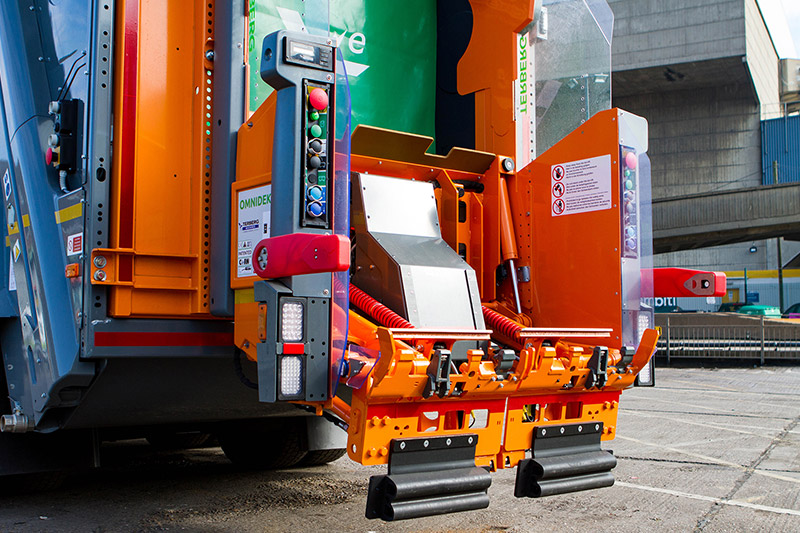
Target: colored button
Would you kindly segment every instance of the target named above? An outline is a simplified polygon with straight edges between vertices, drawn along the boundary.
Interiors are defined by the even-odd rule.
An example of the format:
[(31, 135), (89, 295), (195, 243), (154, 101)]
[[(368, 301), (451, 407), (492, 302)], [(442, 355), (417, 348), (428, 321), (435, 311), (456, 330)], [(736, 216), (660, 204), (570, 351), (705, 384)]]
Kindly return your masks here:
[(326, 91), (320, 88), (314, 88), (309, 95), (309, 102), (313, 108), (321, 111), (327, 108), (329, 102), (328, 95)]
[(311, 121), (315, 121), (319, 120), (319, 114), (316, 110), (312, 110), (309, 115), (309, 117)]
[(321, 188), (317, 186), (313, 186), (308, 189), (307, 194), (311, 200), (318, 201), (322, 200), (323, 196), (323, 192)]
[(634, 153), (630, 152), (626, 155), (625, 160), (625, 165), (631, 169), (636, 169), (638, 163), (638, 159)]
[(321, 216), (323, 212), (323, 208), (321, 204), (317, 202), (308, 204), (307, 212), (312, 216), (317, 217)]
[(52, 163), (53, 157), (53, 152), (52, 148), (47, 148), (45, 156), (46, 164), (49, 165)]
[(634, 189), (635, 184), (634, 183), (632, 180), (626, 180), (625, 185), (625, 186), (627, 190), (631, 190)]
[(308, 168), (315, 170), (319, 168), (321, 164), (321, 159), (317, 156), (313, 156), (309, 158), (308, 163)]
[(315, 124), (310, 127), (310, 134), (314, 137), (318, 138), (321, 137), (322, 133), (322, 129), (319, 125)]

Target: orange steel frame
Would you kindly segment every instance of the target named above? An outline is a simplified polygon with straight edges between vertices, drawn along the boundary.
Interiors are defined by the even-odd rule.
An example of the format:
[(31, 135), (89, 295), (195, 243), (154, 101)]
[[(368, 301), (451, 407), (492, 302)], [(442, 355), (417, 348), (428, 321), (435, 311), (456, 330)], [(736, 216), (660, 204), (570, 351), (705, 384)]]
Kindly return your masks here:
[(111, 176), (112, 199), (108, 214), (111, 218), (110, 248), (93, 250), (93, 256), (101, 255), (108, 260), (106, 281), (91, 281), (109, 286), (109, 315), (117, 317), (208, 317), (210, 197), (211, 170), (213, 63), (206, 58), (206, 52), (214, 47), (214, 0), (199, 2), (165, 2), (161, 0), (118, 0), (114, 114), (115, 152)]
[[(441, 186), (436, 192), (443, 238), (457, 251), (459, 244), (466, 245), (467, 260), (476, 271), (483, 303), (522, 324), (553, 329), (579, 327), (608, 331), (602, 336), (571, 339), (566, 333), (524, 339), (507, 337), (493, 331), (492, 338), (517, 350), (519, 358), (507, 379), (499, 380), (493, 364), (481, 350), (470, 351), (467, 361), (451, 375), (450, 397), (422, 399), (434, 343), (470, 338), (480, 332), (420, 332), (385, 329), (351, 310), (349, 342), (381, 353), (379, 360), (366, 362), (364, 385), (355, 389), (350, 407), (335, 399), (325, 406), (346, 419), (350, 425), (348, 451), (350, 458), (364, 464), (385, 464), (391, 439), (472, 433), (478, 434), (477, 463), (495, 469), (515, 466), (531, 445), (534, 427), (579, 422), (603, 422), (603, 440), (614, 438), (620, 391), (632, 385), (637, 373), (653, 354), (658, 336), (654, 330), (647, 330), (630, 365), (614, 367), (621, 362), (620, 228), (619, 189), (612, 186), (612, 209), (556, 218), (550, 214), (550, 165), (606, 154), (612, 155), (612, 176), (619, 176), (619, 110), (613, 109), (597, 115), (519, 173), (501, 171), (499, 156), (483, 175), (356, 155), (352, 155), (351, 170), (417, 180), (436, 180)], [(503, 263), (499, 233), (513, 230), (520, 264), (531, 269), (531, 282), (521, 283), (523, 315), (513, 311), (512, 289), (507, 279), (497, 288), (495, 278), (497, 267)], [(596, 345), (610, 347), (608, 383), (602, 390), (586, 389), (589, 360)], [(511, 204), (511, 228), (503, 228), (499, 215), (501, 186), (508, 187)], [(466, 191), (455, 180), (476, 181), (484, 185), (484, 193)], [(458, 202), (466, 203), (467, 220), (458, 222)]]

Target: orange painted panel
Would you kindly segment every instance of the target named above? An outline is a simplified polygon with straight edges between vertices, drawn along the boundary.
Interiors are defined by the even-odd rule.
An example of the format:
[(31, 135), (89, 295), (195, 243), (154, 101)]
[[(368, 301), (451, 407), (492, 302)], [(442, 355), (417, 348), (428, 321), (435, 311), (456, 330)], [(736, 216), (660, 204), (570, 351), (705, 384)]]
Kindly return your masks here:
[[(581, 343), (608, 345), (613, 348), (620, 348), (621, 312), (620, 286), (621, 282), (621, 217), (620, 208), (618, 110), (612, 109), (597, 114), (583, 125), (518, 173), (512, 185), (520, 192), (530, 181), (531, 191), (528, 208), (532, 216), (526, 217), (526, 210), (514, 205), (514, 196), (512, 192), (512, 208), (519, 226), (523, 218), (530, 219), (527, 224), (531, 231), (521, 231), (517, 234), (521, 264), (530, 265), (532, 282), (519, 284), (523, 292), (524, 307), (528, 308), (534, 325), (544, 327), (585, 327), (614, 329), (610, 339), (583, 339)], [(606, 155), (611, 157), (611, 208), (556, 216), (552, 214), (551, 166)], [(522, 193), (517, 198), (526, 199)]]
[[(165, 2), (161, 0), (119, 0), (118, 5), (117, 51), (115, 73), (115, 156), (112, 164), (111, 249), (108, 254), (126, 250), (118, 269), (118, 279), (109, 279), (111, 302), (109, 311), (112, 316), (208, 316), (208, 229), (210, 225), (211, 109), (213, 90), (213, 65), (204, 55), (213, 44), (213, 0), (198, 2)], [(118, 286), (125, 282), (132, 282), (132, 286)]]

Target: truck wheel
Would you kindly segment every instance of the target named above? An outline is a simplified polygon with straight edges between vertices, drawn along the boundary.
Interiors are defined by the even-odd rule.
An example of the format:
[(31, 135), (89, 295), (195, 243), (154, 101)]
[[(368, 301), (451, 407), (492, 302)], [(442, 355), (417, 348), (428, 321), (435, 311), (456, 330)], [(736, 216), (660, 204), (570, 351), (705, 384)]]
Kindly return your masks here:
[(317, 466), (327, 464), (335, 461), (342, 457), (346, 454), (346, 449), (333, 449), (329, 450), (321, 450), (309, 451), (301, 462), (301, 465), (306, 466)]
[(305, 428), (305, 420), (284, 419), (280, 422), (269, 421), (267, 427), (260, 427), (255, 431), (245, 431), (234, 429), (219, 434), (218, 439), (221, 447), (227, 458), (236, 465), (248, 469), (271, 469), (288, 468), (300, 462), (307, 454), (302, 445)]
[(150, 445), (159, 450), (175, 450), (199, 448), (203, 447), (208, 444), (212, 437), (207, 433), (155, 433), (145, 437)]

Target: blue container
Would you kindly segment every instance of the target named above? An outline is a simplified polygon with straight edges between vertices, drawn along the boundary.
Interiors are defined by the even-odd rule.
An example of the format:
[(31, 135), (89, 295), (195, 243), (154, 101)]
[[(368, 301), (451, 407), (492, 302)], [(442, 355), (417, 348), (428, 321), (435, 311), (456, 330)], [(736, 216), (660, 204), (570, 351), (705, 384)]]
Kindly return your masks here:
[(777, 183), (787, 183), (800, 182), (800, 115), (784, 117), (761, 121), (762, 153), (762, 185), (770, 185), (775, 183), (775, 165), (777, 161)]

